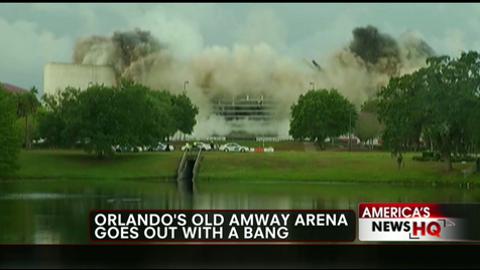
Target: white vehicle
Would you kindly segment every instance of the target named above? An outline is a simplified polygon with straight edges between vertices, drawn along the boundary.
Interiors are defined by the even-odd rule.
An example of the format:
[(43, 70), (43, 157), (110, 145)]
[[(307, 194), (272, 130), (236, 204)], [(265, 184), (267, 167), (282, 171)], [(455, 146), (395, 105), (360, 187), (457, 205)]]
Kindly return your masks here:
[(46, 142), (46, 139), (44, 138), (40, 138), (37, 140), (33, 140), (32, 143), (35, 144), (42, 144)]
[(246, 147), (247, 146), (242, 146), (237, 143), (229, 143), (222, 145), (219, 149), (220, 151), (229, 152), (250, 152), (250, 148)]
[(274, 152), (274, 148), (272, 147), (265, 147), (264, 150), (264, 152), (269, 153), (273, 153)]
[(208, 151), (212, 150), (211, 146), (209, 146), (211, 145), (206, 143), (200, 142), (196, 142), (195, 144), (194, 142), (194, 147), (197, 149), (204, 151)]
[(134, 146), (132, 152), (144, 152), (146, 147), (144, 146)]
[(165, 144), (161, 142), (159, 142), (157, 146), (153, 148), (153, 151), (159, 151), (157, 152), (168, 151), (174, 151), (174, 146), (169, 144), (167, 149), (167, 144)]
[(132, 146), (134, 147), (123, 145), (125, 146), (117, 145), (116, 146), (112, 146), (112, 150), (114, 150), (116, 152), (141, 152), (145, 151), (146, 148), (141, 146)]
[(194, 142), (193, 144), (187, 143), (183, 146), (181, 148), (182, 152), (183, 151), (189, 150), (196, 149), (204, 151), (211, 151), (212, 149), (210, 145), (210, 144), (205, 143), (201, 142)]
[(188, 151), (192, 149), (192, 145), (188, 143), (187, 143), (181, 147), (181, 151)]

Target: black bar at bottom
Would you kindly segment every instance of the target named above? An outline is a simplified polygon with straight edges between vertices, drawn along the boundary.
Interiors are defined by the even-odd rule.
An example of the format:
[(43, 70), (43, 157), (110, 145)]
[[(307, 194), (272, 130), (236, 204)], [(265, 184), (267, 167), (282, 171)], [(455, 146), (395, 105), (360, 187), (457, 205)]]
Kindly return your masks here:
[(100, 246), (1, 246), (0, 251), (0, 267), (5, 268), (27, 267), (44, 268), (98, 267), (145, 268), (176, 268), (181, 267), (204, 268), (232, 268), (245, 267), (268, 268), (289, 268), (372, 267), (384, 267), (451, 268), (478, 268), (480, 264), (478, 257), (480, 250), (480, 245), (400, 245), (396, 246), (374, 245), (290, 246), (284, 245), (228, 246)]

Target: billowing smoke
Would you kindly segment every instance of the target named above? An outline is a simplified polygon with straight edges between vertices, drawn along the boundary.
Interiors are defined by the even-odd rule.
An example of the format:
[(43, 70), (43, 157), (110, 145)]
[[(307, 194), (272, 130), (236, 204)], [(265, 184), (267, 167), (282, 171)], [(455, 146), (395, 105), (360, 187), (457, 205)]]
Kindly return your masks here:
[(134, 29), (136, 30), (125, 32), (115, 32), (111, 38), (95, 36), (79, 40), (75, 46), (73, 59), (76, 64), (110, 65), (114, 68), (118, 76), (124, 76), (123, 72), (135, 62), (143, 59), (143, 58), (160, 51), (163, 47), (158, 40), (151, 35), (150, 32)]
[(365, 27), (358, 27), (353, 30), (353, 39), (349, 46), (349, 50), (363, 61), (366, 67), (375, 72), (386, 74), (392, 76), (403, 72), (405, 67), (411, 66), (412, 62), (418, 67), (426, 58), (434, 55), (433, 49), (424, 41), (413, 34), (408, 32), (402, 35), (398, 41), (393, 38), (388, 34), (380, 33), (377, 28), (370, 26)]
[(358, 106), (376, 93), (380, 86), (385, 85), (391, 77), (411, 72), (425, 65), (425, 60), (435, 54), (432, 48), (423, 40), (413, 33), (409, 32), (402, 34), (397, 40), (389, 35), (381, 32), (376, 28), (372, 26), (354, 28), (353, 33), (353, 38), (349, 45), (333, 54), (322, 70), (319, 75), (322, 86), (333, 86), (338, 89), (354, 103)]
[[(425, 59), (435, 53), (430, 46), (415, 34), (407, 33), (396, 39), (379, 31), (373, 26), (354, 28), (352, 41), (345, 47), (335, 52), (323, 63), (319, 63), (315, 60), (296, 59), (280, 54), (267, 43), (259, 43), (255, 45), (235, 44), (232, 48), (216, 46), (208, 47), (188, 59), (181, 59), (175, 56), (175, 48), (170, 43), (168, 48), (149, 33), (138, 29), (130, 32), (115, 32), (112, 37), (101, 37), (95, 36), (80, 40), (75, 47), (74, 63), (101, 65), (111, 65), (119, 76), (129, 78), (155, 89), (167, 89), (175, 94), (184, 91), (200, 109), (193, 135), (201, 137), (213, 135), (227, 135), (234, 130), (242, 130), (257, 134), (270, 134), (284, 137), (288, 136), (288, 128), (290, 107), (300, 95), (312, 88), (336, 88), (344, 95), (359, 107), (365, 100), (374, 95), (379, 86), (386, 84), (391, 76), (398, 75), (415, 70), (425, 64)], [(241, 120), (230, 122), (212, 113), (212, 102), (221, 99), (232, 99), (240, 95), (265, 96), (275, 105), (271, 112), (273, 120), (269, 123), (245, 120)]]
[(400, 63), (400, 50), (398, 44), (393, 38), (386, 34), (380, 33), (377, 28), (370, 26), (365, 27), (361, 27), (353, 29), (353, 40), (349, 46), (349, 50), (364, 61), (368, 68), (372, 66), (375, 67), (381, 66), (384, 73), (390, 74), (394, 74), (397, 72), (397, 68)]
[(410, 73), (417, 69), (421, 66), (425, 64), (425, 59), (435, 55), (435, 51), (430, 47), (430, 45), (423, 40), (419, 38), (413, 33), (408, 32), (401, 35), (400, 38), (401, 44), (403, 44), (401, 54), (403, 58), (403, 64), (401, 72), (404, 73)]

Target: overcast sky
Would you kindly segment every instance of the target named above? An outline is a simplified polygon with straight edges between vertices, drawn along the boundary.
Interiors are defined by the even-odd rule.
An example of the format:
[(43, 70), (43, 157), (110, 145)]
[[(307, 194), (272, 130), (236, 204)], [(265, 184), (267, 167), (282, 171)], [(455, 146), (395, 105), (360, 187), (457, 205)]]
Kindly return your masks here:
[(151, 31), (153, 35), (175, 48), (180, 57), (188, 57), (208, 46), (223, 46), (230, 47), (236, 44), (256, 44), (262, 42), (268, 43), (279, 52), (295, 58), (319, 59), (348, 44), (352, 37), (351, 32), (355, 26), (375, 25), (381, 31), (396, 37), (407, 31), (413, 32), (425, 40), (439, 54), (457, 55), (461, 50), (480, 50), (480, 4), (0, 4), (0, 81), (12, 83), (22, 87), (29, 88), (34, 85), (43, 89), (43, 66), (48, 62), (71, 62), (73, 47), (78, 38), (94, 35), (110, 35), (116, 30), (130, 30), (136, 27)]

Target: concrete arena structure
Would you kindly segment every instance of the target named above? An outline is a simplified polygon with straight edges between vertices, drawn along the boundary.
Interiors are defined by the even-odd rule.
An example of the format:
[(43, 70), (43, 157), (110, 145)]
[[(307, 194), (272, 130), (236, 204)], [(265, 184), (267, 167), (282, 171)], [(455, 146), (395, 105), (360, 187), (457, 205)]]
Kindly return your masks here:
[[(222, 125), (226, 125), (229, 131), (228, 134), (217, 134), (214, 130), (206, 137), (213, 136), (223, 136), (235, 138), (254, 138), (258, 136), (276, 137), (278, 135), (271, 131), (276, 126), (276, 122), (272, 116), (275, 108), (275, 103), (265, 95), (258, 95), (240, 94), (236, 96), (221, 95), (211, 99), (209, 111), (214, 115), (223, 119)], [(72, 87), (84, 90), (92, 84), (103, 84), (107, 86), (113, 86), (117, 85), (117, 78), (113, 68), (111, 66), (103, 65), (71, 64), (65, 63), (47, 63), (44, 68), (44, 94), (52, 94), (67, 87)], [(198, 108), (202, 110), (206, 108)], [(202, 137), (206, 135), (198, 135)]]
[(272, 102), (264, 97), (263, 95), (259, 96), (239, 95), (241, 96), (234, 97), (230, 99), (219, 99), (212, 101), (213, 108), (213, 112), (216, 114), (224, 117), (226, 121), (244, 120), (259, 121), (271, 121), (272, 108), (273, 106)]
[(230, 134), (226, 137), (243, 138), (254, 138), (258, 136), (278, 136), (267, 129), (262, 129), (262, 127), (270, 126), (275, 123), (275, 119), (273, 117), (273, 113), (276, 108), (274, 102), (266, 96), (262, 95), (255, 95), (241, 94), (237, 96), (224, 96), (211, 100), (212, 112), (214, 115), (222, 117), (225, 121), (225, 124), (230, 128)]
[(108, 66), (91, 65), (58, 63), (47, 63), (44, 68), (44, 94), (52, 94), (59, 90), (63, 90), (67, 87), (71, 87), (85, 89), (92, 84), (103, 84), (107, 86), (112, 86), (116, 85), (116, 76), (112, 67)]

